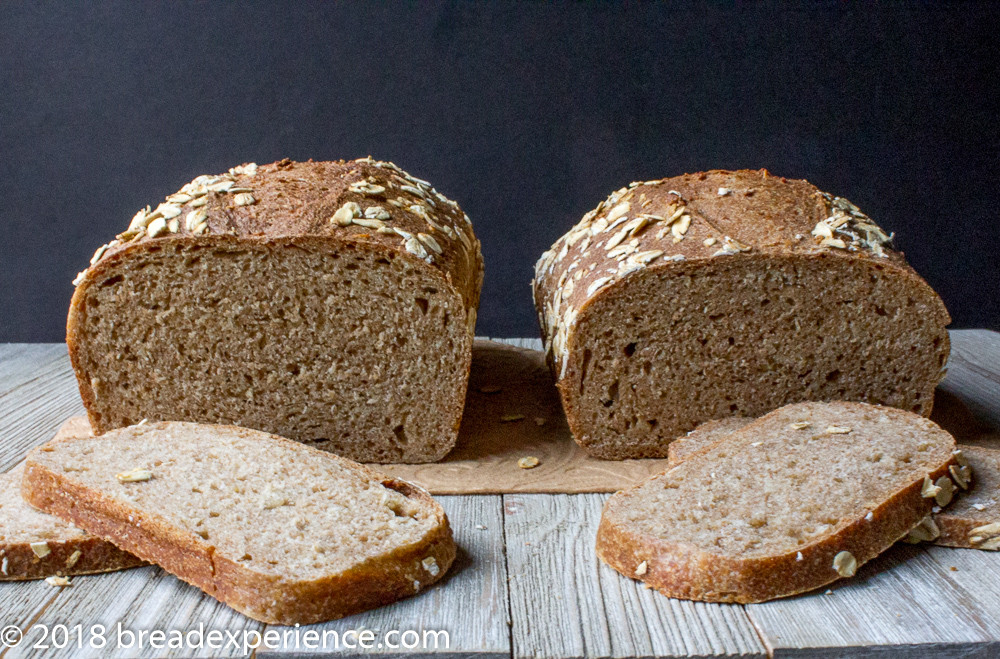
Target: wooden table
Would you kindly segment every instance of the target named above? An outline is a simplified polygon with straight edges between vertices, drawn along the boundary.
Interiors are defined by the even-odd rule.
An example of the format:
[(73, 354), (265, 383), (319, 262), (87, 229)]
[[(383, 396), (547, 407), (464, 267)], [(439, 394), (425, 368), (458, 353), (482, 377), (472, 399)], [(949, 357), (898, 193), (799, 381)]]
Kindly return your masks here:
[[(448, 648), (341, 650), (347, 654), (549, 657), (611, 657), (652, 656), (829, 657), (895, 656), (1000, 657), (1000, 553), (927, 546), (898, 545), (829, 591), (750, 606), (709, 604), (667, 599), (599, 564), (592, 548), (604, 495), (520, 495), (439, 497), (452, 522), (461, 552), (447, 581), (411, 599), (309, 630), (447, 630)], [(290, 631), (253, 622), (155, 567), (73, 579), (73, 587), (57, 590), (43, 581), (0, 584), (0, 627), (14, 624), (27, 631), (23, 642), (0, 656), (243, 656), (243, 648), (158, 650), (148, 646), (117, 649), (116, 630), (165, 630), (226, 630), (240, 635), (245, 631)], [(83, 412), (63, 344), (11, 344), (0, 346), (0, 470), (14, 466), (29, 448), (50, 438), (64, 418)], [(952, 331), (953, 351), (943, 389), (961, 398), (978, 418), (1000, 429), (1000, 334), (981, 330)], [(108, 627), (109, 645), (101, 650), (77, 649), (75, 634), (63, 650), (32, 650), (44, 626), (97, 624)], [(279, 649), (258, 648), (256, 656), (309, 654), (300, 629), (300, 648), (295, 649), (293, 636)], [(518, 345), (538, 345), (533, 341), (511, 340)]]

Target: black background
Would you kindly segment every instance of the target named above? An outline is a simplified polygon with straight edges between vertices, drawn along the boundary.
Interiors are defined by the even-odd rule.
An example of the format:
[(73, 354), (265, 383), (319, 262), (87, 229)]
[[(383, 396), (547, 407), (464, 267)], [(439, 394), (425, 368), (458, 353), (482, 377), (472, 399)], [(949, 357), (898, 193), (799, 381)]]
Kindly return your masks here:
[(392, 160), (460, 202), (474, 221), (488, 265), (478, 333), (495, 336), (536, 336), (528, 283), (539, 254), (610, 191), (629, 182), (712, 168), (766, 167), (778, 175), (808, 179), (823, 189), (852, 200), (891, 232), (916, 269), (941, 293), (958, 327), (1000, 327), (996, 173), (1000, 158), (1000, 10), (992, 4), (730, 4), (288, 3), (0, 2), (0, 341), (61, 341), (72, 279), (97, 247), (125, 227), (137, 208), (160, 200), (200, 173), (217, 173), (243, 161), (374, 157)]

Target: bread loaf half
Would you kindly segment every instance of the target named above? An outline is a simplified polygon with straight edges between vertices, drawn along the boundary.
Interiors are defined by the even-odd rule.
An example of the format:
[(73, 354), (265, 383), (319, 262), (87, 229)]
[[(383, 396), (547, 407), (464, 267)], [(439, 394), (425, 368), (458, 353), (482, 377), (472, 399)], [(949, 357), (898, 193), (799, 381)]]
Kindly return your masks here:
[(37, 511), (24, 502), (20, 494), (23, 464), (8, 472), (0, 475), (0, 581), (24, 580), (97, 573), (129, 568), (144, 564), (142, 560), (119, 549), (110, 542), (89, 534), (54, 516)]
[(175, 422), (145, 424), (112, 431), (102, 436), (54, 440), (32, 451), (27, 458), (21, 493), (29, 503), (160, 566), (244, 614), (261, 621), (278, 624), (305, 624), (337, 618), (406, 597), (441, 579), (457, 553), (444, 510), (423, 490), (406, 482), (394, 480), (357, 463), (279, 437), (242, 428)]
[(953, 437), (927, 419), (903, 410), (848, 402), (791, 404), (756, 420), (707, 449), (639, 485), (613, 495), (605, 505), (597, 536), (597, 552), (602, 561), (628, 577), (641, 579), (667, 596), (705, 601), (751, 603), (801, 593), (854, 574), (857, 568), (881, 553), (926, 518), (936, 506), (948, 505), (956, 488), (950, 468), (958, 468)]
[(612, 459), (666, 456), (668, 443), (705, 421), (730, 416), (757, 417), (785, 404), (809, 400), (854, 400), (887, 405), (927, 415), (949, 351), (947, 311), (939, 298), (891, 246), (890, 237), (850, 202), (818, 190), (808, 182), (774, 177), (763, 171), (716, 171), (632, 184), (613, 193), (548, 250), (537, 263), (533, 288), (545, 345), (574, 437), (591, 455)]
[(423, 462), (441, 459), (454, 446), (464, 402), (483, 268), (480, 248), (468, 218), (457, 204), (393, 165), (368, 158), (349, 162), (279, 162), (259, 167), (250, 163), (216, 176), (200, 176), (154, 208), (141, 209), (124, 232), (95, 252), (91, 266), (79, 275), (69, 314), (67, 336), (71, 359), (93, 429), (98, 434), (147, 419), (227, 423), (269, 431), (365, 462)]

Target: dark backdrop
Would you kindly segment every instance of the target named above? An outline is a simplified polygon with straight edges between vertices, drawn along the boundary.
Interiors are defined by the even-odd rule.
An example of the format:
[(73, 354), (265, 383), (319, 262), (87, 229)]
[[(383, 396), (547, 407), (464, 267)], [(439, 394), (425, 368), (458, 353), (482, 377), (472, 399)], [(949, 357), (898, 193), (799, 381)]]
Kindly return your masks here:
[(459, 201), (473, 219), (488, 265), (478, 331), (493, 336), (536, 335), (528, 284), (536, 257), (608, 192), (628, 182), (712, 168), (766, 167), (778, 175), (807, 178), (823, 189), (849, 198), (892, 232), (914, 266), (942, 295), (958, 327), (1000, 327), (997, 220), (1000, 94), (1000, 10), (993, 4), (721, 4), (298, 3), (66, 2), (0, 2), (0, 341), (60, 341), (73, 278), (97, 246), (125, 227), (137, 208), (157, 202), (200, 173), (216, 173), (242, 161), (373, 156), (392, 160)]

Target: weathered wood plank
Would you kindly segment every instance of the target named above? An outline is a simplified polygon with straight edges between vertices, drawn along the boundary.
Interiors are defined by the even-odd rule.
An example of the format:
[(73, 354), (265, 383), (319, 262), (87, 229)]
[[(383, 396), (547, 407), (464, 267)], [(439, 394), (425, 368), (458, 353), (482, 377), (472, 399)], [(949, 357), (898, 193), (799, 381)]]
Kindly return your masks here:
[(742, 607), (672, 600), (658, 594), (600, 564), (594, 551), (597, 524), (606, 495), (504, 495), (504, 513), (510, 587), (513, 653), (514, 657), (617, 657), (764, 656), (764, 650)]
[(64, 356), (39, 371), (39, 376), (28, 380), (0, 395), (0, 471), (6, 471), (23, 458), (29, 449), (52, 438), (56, 430), (68, 416), (83, 414), (84, 410), (80, 400), (75, 378), (69, 364), (68, 357)]
[(60, 363), (68, 358), (65, 344), (0, 344), (0, 395), (20, 385), (29, 380), (44, 376), (54, 364)]
[(995, 431), (1000, 431), (1000, 333), (987, 330), (952, 330), (950, 334), (952, 350), (948, 365), (948, 372), (940, 387), (961, 399), (978, 418)]
[(748, 605), (746, 609), (769, 649), (777, 657), (803, 657), (826, 656), (855, 657), (880, 656), (891, 648), (902, 657), (965, 656), (971, 652), (1000, 652), (1000, 617), (995, 590), (987, 594), (994, 581), (975, 590), (959, 580), (943, 563), (953, 564), (960, 558), (966, 562), (963, 569), (999, 575), (1000, 554), (933, 547), (917, 547), (899, 544), (862, 568), (854, 578), (833, 585), (829, 590), (760, 604)]
[[(44, 582), (36, 582), (54, 592), (48, 604), (33, 620), (31, 630), (26, 632), (26, 638), (36, 641), (42, 637), (43, 627), (51, 632), (58, 624), (70, 628), (69, 645), (59, 649), (52, 641), (61, 642), (61, 637), (49, 638), (49, 649), (37, 649), (27, 642), (10, 650), (6, 657), (141, 657), (178, 656), (193, 657), (242, 656), (246, 654), (242, 646), (226, 645), (226, 630), (236, 633), (241, 641), (243, 630), (261, 630), (262, 624), (246, 618), (195, 588), (176, 579), (154, 566), (107, 574), (73, 577), (71, 587), (56, 590)], [(167, 639), (150, 638), (150, 634), (157, 630), (168, 634), (175, 630), (185, 633), (200, 629), (206, 637), (211, 630), (218, 630), (221, 639), (219, 647), (197, 646), (198, 636), (191, 637), (192, 644), (170, 650)], [(103, 648), (92, 647), (91, 642), (98, 644), (101, 638), (107, 643)], [(77, 624), (83, 625), (80, 633), (73, 630)]]
[[(438, 496), (448, 515), (459, 550), (455, 564), (442, 582), (413, 597), (382, 608), (328, 623), (307, 627), (321, 634), (336, 631), (339, 637), (349, 630), (373, 630), (377, 642), (382, 642), (387, 631), (448, 631), (448, 645), (444, 646), (444, 636), (437, 637), (438, 648), (429, 642), (436, 637), (428, 636), (428, 647), (390, 649), (386, 647), (352, 650), (343, 648), (336, 654), (351, 655), (377, 654), (405, 655), (410, 659), (435, 656), (440, 654), (506, 657), (510, 656), (509, 619), (507, 600), (507, 574), (504, 556), (503, 522), (500, 496)], [(259, 648), (257, 657), (277, 656), (286, 657), (292, 654), (331, 653), (334, 647), (311, 649), (284, 645), (278, 649)], [(288, 627), (268, 626), (267, 631), (287, 632)], [(388, 641), (398, 645), (403, 639), (393, 635)]]

